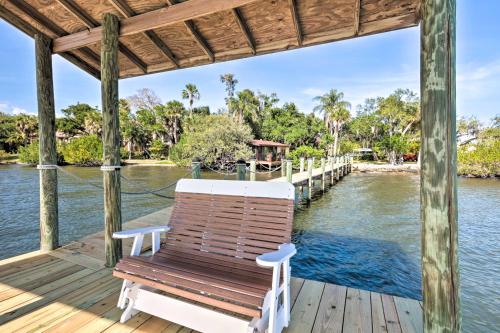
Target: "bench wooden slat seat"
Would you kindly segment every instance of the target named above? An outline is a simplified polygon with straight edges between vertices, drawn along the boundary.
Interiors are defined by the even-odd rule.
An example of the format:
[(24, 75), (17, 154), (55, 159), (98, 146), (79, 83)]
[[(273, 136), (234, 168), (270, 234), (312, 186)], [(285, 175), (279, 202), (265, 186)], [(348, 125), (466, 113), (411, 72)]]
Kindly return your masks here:
[[(134, 241), (133, 254), (122, 259), (115, 268), (114, 275), (125, 280), (118, 306), (123, 308), (128, 300), (129, 306), (122, 316), (122, 321), (128, 319), (136, 308), (144, 311), (144, 306), (133, 305), (139, 294), (151, 297), (141, 286), (151, 287), (176, 296), (240, 315), (251, 317), (246, 328), (241, 322), (222, 314), (216, 314), (217, 322), (210, 326), (200, 325), (187, 319), (179, 324), (208, 332), (217, 332), (222, 319), (226, 319), (231, 329), (241, 326), (245, 332), (254, 329), (261, 332), (271, 325), (267, 332), (278, 332), (289, 323), (289, 284), (290, 272), (289, 259), (295, 252), (293, 245), (289, 244), (292, 230), (294, 203), (294, 187), (286, 183), (242, 182), (206, 180), (180, 180), (176, 190), (176, 200), (166, 235), (159, 241), (159, 232), (153, 232), (153, 256), (140, 256), (140, 245)], [(278, 295), (284, 294), (282, 307), (278, 307)], [(142, 236), (134, 235), (138, 243), (142, 243)], [(126, 237), (126, 232), (121, 236)]]

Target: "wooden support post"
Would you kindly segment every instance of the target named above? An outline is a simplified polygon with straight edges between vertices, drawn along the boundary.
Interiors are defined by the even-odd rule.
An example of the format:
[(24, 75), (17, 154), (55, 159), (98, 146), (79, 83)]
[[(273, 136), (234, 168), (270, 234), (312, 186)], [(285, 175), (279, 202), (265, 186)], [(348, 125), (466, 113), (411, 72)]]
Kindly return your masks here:
[(246, 162), (243, 160), (241, 159), (236, 162), (237, 180), (243, 181), (246, 180)]
[(59, 246), (58, 229), (58, 213), (57, 170), (55, 166), (57, 162), (55, 124), (54, 91), (53, 87), (52, 64), (51, 39), (41, 34), (35, 34), (36, 75), (38, 108), (39, 134), (39, 148), (40, 210), (40, 250), (46, 252), (54, 249)]
[(251, 159), (250, 162), (250, 181), (255, 181), (256, 179), (256, 161), (255, 159)]
[(329, 157), (330, 171), (330, 185), (333, 186), (334, 184), (334, 180), (335, 164), (334, 157)]
[(101, 48), (101, 91), (102, 95), (103, 141), (103, 173), (105, 224), (105, 254), (107, 267), (113, 267), (122, 256), (122, 246), (121, 241), (112, 238), (112, 234), (122, 228), (121, 206), (120, 153), (119, 108), (118, 80), (119, 76), (118, 51), (119, 21), (118, 17), (108, 13), (103, 18)]
[(292, 184), (293, 167), (292, 162), (291, 160), (286, 160), (286, 173), (287, 181)]
[(281, 158), (281, 176), (284, 177), (286, 175), (285, 160), (284, 158)]
[(321, 158), (321, 165), (322, 177), (321, 184), (323, 193), (325, 191), (326, 177), (325, 171), (326, 165), (326, 163), (325, 158)]
[(200, 158), (196, 157), (192, 160), (191, 174), (192, 172), (192, 179), (201, 179), (201, 162)]
[(423, 296), (424, 332), (461, 332), (458, 254), (457, 195), (456, 134), (456, 0), (422, 1), (421, 46), (421, 108), (422, 112), (421, 129), (421, 184), (420, 188), (422, 229), (422, 274)]
[(304, 172), (305, 164), (305, 159), (304, 157), (300, 157), (300, 161), (299, 172)]
[(333, 158), (335, 159), (336, 173), (336, 181), (338, 182), (340, 179), (341, 168), (339, 162), (339, 158), (340, 157), (336, 156)]
[(308, 188), (307, 199), (309, 202), (312, 198), (313, 182), (312, 174), (313, 170), (313, 159), (311, 158), (310, 157), (307, 161), (308, 182)]

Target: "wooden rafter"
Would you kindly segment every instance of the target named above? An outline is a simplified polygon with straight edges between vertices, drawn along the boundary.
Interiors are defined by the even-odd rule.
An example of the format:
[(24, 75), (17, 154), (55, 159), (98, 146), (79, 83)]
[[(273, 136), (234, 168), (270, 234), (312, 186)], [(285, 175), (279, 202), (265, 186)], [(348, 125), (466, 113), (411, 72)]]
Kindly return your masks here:
[(236, 22), (240, 28), (246, 40), (248, 45), (251, 50), (253, 55), (255, 55), (256, 51), (255, 42), (247, 25), (239, 10), (240, 9), (234, 8), (232, 10), (233, 17), (234, 17)]
[[(257, 1), (255, 0), (191, 0), (179, 3), (169, 8), (163, 8), (148, 12), (124, 19), (121, 22), (120, 37), (126, 36), (190, 20), (215, 13), (229, 10)], [(54, 40), (53, 51), (57, 53), (79, 48), (99, 42), (101, 39), (102, 27), (97, 27), (92, 29), (57, 38)]]
[(303, 40), (303, 36), (301, 28), (296, 5), (296, 1), (294, 0), (289, 0), (289, 4), (292, 18), (296, 33), (298, 45), (302, 47)]
[[(166, 44), (155, 32), (150, 30), (142, 33), (162, 52), (162, 54), (166, 57), (174, 64), (176, 68), (179, 68), (179, 64), (175, 56), (170, 49)], [(128, 18), (136, 15), (132, 8), (127, 4), (125, 0), (107, 0), (126, 18)]]
[[(188, 32), (195, 40), (200, 47), (206, 55), (207, 55), (211, 62), (215, 62), (215, 58), (213, 52), (209, 46), (207, 42), (201, 35), (196, 28), (195, 23), (191, 20), (187, 20), (183, 22)], [(167, 4), (170, 6), (174, 6), (177, 4), (176, 0), (166, 0)]]
[[(11, 0), (10, 3), (25, 14), (29, 16), (39, 24), (48, 30), (55, 35), (59, 36), (63, 35), (67, 35), (67, 32), (63, 29), (56, 25), (41, 14), (34, 8), (24, 1), (16, 0)], [(99, 62), (99, 56), (89, 48), (85, 47), (79, 50), (83, 55), (91, 59), (96, 62)], [(78, 61), (79, 62), (85, 62), (75, 55), (61, 55), (72, 62)], [(94, 68), (94, 71), (90, 72), (93, 76), (99, 77), (94, 74), (95, 68), (89, 64), (83, 67), (90, 68)]]
[(353, 16), (354, 22), (354, 35), (357, 36), (359, 32), (360, 28), (360, 24), (361, 6), (361, 0), (355, 0), (354, 17)]
[[(90, 29), (97, 27), (99, 24), (94, 18), (89, 15), (80, 7), (74, 2), (69, 0), (55, 0), (73, 15), (83, 24)], [(126, 57), (140, 69), (143, 73), (147, 73), (147, 64), (143, 61), (134, 53), (120, 41), (119, 46), (120, 53)]]

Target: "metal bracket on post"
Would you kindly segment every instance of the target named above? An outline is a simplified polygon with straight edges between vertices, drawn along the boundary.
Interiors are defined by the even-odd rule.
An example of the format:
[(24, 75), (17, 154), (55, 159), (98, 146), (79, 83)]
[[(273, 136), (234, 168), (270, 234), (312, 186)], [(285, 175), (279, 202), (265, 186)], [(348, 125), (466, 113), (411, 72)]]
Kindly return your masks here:
[(40, 170), (50, 170), (57, 169), (57, 165), (39, 165), (41, 164), (37, 165), (37, 169)]
[(114, 171), (119, 170), (123, 167), (119, 166), (110, 166), (104, 165), (100, 167), (100, 170), (103, 171)]

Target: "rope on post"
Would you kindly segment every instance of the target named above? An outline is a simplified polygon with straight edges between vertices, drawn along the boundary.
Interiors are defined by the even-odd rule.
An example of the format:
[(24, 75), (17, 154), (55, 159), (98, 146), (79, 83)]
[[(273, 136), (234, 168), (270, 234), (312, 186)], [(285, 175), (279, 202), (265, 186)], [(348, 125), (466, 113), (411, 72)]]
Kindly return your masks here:
[(45, 164), (46, 165), (39, 164), (38, 166), (37, 164), (37, 169), (40, 170), (48, 170), (57, 169), (58, 167), (57, 165)]

